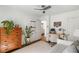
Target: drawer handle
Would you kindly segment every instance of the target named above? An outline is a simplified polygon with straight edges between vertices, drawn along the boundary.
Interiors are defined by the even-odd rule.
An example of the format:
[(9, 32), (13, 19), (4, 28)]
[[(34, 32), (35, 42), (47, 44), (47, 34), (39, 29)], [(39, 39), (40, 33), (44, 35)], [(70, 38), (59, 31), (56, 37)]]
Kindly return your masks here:
[(6, 42), (8, 41), (3, 41)]

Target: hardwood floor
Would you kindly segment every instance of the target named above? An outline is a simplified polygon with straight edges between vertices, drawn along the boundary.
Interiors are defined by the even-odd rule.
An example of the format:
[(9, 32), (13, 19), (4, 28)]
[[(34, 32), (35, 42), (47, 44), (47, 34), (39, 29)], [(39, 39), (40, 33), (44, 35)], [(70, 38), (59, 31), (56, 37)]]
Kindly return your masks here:
[(51, 52), (53, 47), (52, 47), (47, 43), (43, 41), (39, 41), (35, 43), (25, 47), (18, 50), (11, 52), (14, 53), (47, 53)]
[[(35, 43), (41, 40), (42, 39), (38, 39), (38, 40), (32, 42), (26, 45), (22, 45), (22, 47), (20, 49), (30, 45)], [(19, 49), (20, 48), (16, 49), (6, 52), (6, 53), (10, 53), (14, 51), (19, 50)]]

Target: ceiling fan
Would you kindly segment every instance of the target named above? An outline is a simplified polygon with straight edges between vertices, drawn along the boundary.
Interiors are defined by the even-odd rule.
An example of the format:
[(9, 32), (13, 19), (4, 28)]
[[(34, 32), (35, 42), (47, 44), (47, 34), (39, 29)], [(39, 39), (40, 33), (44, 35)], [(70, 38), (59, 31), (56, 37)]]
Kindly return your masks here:
[(41, 8), (34, 9), (37, 10), (42, 10), (44, 14), (45, 12), (45, 11), (51, 8), (51, 6), (49, 5), (41, 5)]

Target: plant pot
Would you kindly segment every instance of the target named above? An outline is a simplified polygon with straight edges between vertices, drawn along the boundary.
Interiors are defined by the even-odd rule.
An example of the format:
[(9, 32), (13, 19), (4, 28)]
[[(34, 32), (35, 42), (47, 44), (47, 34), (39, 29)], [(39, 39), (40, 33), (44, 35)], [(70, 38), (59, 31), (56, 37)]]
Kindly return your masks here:
[(30, 43), (30, 38), (27, 38), (27, 43)]

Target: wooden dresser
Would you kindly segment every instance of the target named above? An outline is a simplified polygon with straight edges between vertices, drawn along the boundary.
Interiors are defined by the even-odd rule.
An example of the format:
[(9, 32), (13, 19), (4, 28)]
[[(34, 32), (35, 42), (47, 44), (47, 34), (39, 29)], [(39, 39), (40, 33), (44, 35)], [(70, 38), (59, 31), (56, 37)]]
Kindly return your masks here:
[(21, 48), (22, 44), (21, 46), (22, 33), (22, 29), (21, 28), (17, 28), (17, 27), (13, 29), (13, 30), (8, 36), (5, 32), (6, 30), (4, 28), (0, 27), (0, 52), (6, 52), (19, 48)]

